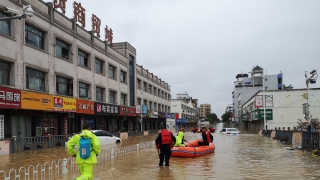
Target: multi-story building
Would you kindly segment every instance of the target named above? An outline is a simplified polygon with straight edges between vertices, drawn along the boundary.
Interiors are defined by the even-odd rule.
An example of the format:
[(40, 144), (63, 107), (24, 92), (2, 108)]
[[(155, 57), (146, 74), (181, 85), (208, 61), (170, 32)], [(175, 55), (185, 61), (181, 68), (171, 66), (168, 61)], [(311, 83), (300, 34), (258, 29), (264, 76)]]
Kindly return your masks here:
[(198, 108), (199, 116), (203, 118), (207, 118), (207, 115), (210, 114), (211, 114), (211, 104), (200, 104), (200, 107)]
[[(312, 118), (320, 118), (320, 88), (311, 88), (307, 90), (305, 89), (297, 89), (275, 90), (269, 90), (264, 92), (260, 90), (245, 102), (243, 103), (242, 112), (246, 122), (245, 127), (249, 130), (257, 130), (265, 128), (264, 123), (264, 110), (262, 102), (263, 102), (263, 94), (266, 98), (265, 105), (266, 123), (267, 129), (289, 130), (293, 130), (297, 125), (298, 119), (300, 119), (304, 122), (306, 122), (305, 118), (305, 114), (303, 114), (303, 104), (308, 103), (309, 107), (310, 114)], [(309, 97), (305, 94), (309, 93)], [(307, 97), (309, 98), (307, 101)]]
[(173, 115), (167, 117), (167, 122), (168, 120), (169, 124), (173, 124), (185, 126), (194, 126), (198, 123), (197, 108), (198, 104), (198, 100), (191, 97), (189, 97), (188, 93), (180, 93), (176, 95), (176, 99), (171, 99), (171, 114)]
[[(165, 122), (164, 112), (170, 112), (170, 86), (165, 82), (142, 67), (137, 65), (136, 49), (128, 43), (112, 43), (112, 37), (108, 36), (105, 41), (99, 39), (99, 31), (95, 30), (100, 27), (92, 20), (93, 31), (84, 30), (84, 22), (79, 22), (79, 19), (75, 17), (71, 19), (56, 10), (54, 3), (30, 0), (11, 0), (9, 1), (0, 1), (0, 17), (11, 17), (10, 13), (6, 12), (3, 7), (9, 7), (22, 13), (22, 5), (30, 4), (35, 12), (33, 18), (25, 18), (0, 21), (0, 115), (4, 122), (4, 138), (9, 138), (13, 136), (20, 137), (59, 135), (79, 132), (84, 121), (89, 123), (93, 129), (101, 129), (109, 131), (130, 131), (145, 130), (156, 129)], [(140, 123), (140, 113), (136, 112), (136, 106), (142, 103), (150, 105), (150, 109), (154, 111), (152, 116), (145, 115), (142, 127)]]
[(240, 123), (242, 115), (241, 110), (243, 103), (250, 99), (250, 98), (260, 90), (262, 90), (263, 82), (263, 76), (264, 76), (266, 80), (264, 83), (265, 87), (269, 90), (280, 90), (284, 87), (282, 83), (283, 75), (280, 71), (280, 73), (276, 75), (265, 75), (263, 72), (263, 68), (257, 66), (255, 67), (254, 67), (250, 73), (252, 77), (249, 77), (247, 73), (238, 74), (236, 77), (237, 81), (234, 82), (234, 90), (232, 93), (232, 97), (234, 113), (234, 121), (236, 121)]
[(232, 104), (228, 104), (226, 108), (225, 113), (230, 112), (231, 114), (231, 119), (230, 120), (234, 121), (233, 114), (234, 116), (233, 112), (234, 113), (233, 105)]

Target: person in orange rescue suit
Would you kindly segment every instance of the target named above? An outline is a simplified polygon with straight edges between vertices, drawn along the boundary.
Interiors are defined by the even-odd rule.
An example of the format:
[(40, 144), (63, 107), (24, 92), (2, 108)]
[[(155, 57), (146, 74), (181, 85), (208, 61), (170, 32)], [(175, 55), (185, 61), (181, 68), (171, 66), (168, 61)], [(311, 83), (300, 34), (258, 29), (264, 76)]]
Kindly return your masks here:
[(203, 127), (202, 130), (202, 137), (203, 141), (202, 142), (198, 142), (198, 146), (208, 146), (210, 142), (214, 141), (213, 140), (213, 137), (210, 132), (211, 131), (208, 131), (206, 127)]
[(171, 149), (176, 142), (176, 139), (171, 132), (167, 130), (165, 126), (161, 127), (161, 129), (162, 129), (155, 141), (158, 151), (160, 150), (159, 157), (160, 161), (159, 162), (159, 166), (163, 166), (164, 161), (165, 162), (165, 166), (169, 166), (169, 160), (172, 152)]
[(194, 133), (196, 133), (198, 129), (195, 127), (194, 127), (191, 132)]

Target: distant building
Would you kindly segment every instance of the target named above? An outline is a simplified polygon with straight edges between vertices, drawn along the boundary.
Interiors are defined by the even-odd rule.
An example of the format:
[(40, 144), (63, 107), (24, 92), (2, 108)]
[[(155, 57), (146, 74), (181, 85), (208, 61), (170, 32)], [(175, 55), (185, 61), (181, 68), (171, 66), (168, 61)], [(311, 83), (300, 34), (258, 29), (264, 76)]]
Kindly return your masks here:
[(230, 112), (231, 112), (231, 119), (230, 120), (234, 121), (234, 112), (233, 105), (232, 104), (228, 104), (226, 108), (225, 113)]
[[(276, 129), (280, 130), (287, 129), (293, 130), (294, 127), (297, 126), (298, 118), (305, 122), (305, 116), (303, 113), (303, 108), (302, 104), (307, 103), (306, 96), (306, 89), (289, 89), (287, 90), (271, 90), (265, 91), (266, 101), (266, 124), (268, 129)], [(256, 102), (256, 97), (258, 96), (262, 97), (264, 93), (260, 90), (245, 102), (243, 103), (242, 114), (243, 114), (242, 119), (243, 123), (247, 129), (252, 130), (257, 130), (264, 127), (263, 107), (258, 105), (260, 104)], [(309, 107), (310, 115), (314, 118), (320, 118), (320, 88), (311, 88), (308, 90), (309, 96)]]
[(175, 115), (170, 117), (172, 118), (167, 118), (167, 125), (174, 124), (182, 124), (183, 126), (188, 125), (193, 125), (198, 123), (198, 117), (197, 112), (198, 100), (188, 96), (188, 93), (184, 93), (180, 94), (177, 94), (177, 99), (171, 99), (171, 114), (173, 114)]
[[(248, 101), (251, 97), (259, 91), (262, 90), (263, 80), (263, 68), (259, 67), (260, 66), (256, 66), (250, 71), (251, 77), (246, 73), (238, 74), (236, 77), (237, 80), (234, 83), (234, 92), (233, 90), (232, 95), (234, 114), (234, 121), (241, 121), (242, 114), (241, 112), (241, 108), (244, 102)], [(273, 75), (265, 75), (267, 81), (265, 81), (265, 85), (267, 88), (267, 90), (282, 90), (283, 88), (283, 74), (280, 72), (279, 74)]]
[(207, 118), (207, 115), (210, 114), (211, 114), (211, 104), (200, 104), (200, 106), (198, 110), (199, 110), (199, 116), (205, 118)]

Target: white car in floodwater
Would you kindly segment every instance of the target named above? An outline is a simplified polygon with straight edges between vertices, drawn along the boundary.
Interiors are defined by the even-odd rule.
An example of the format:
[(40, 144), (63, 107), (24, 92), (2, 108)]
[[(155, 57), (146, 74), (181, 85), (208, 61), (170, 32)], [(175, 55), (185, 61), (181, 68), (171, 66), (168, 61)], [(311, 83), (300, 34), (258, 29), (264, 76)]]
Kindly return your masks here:
[[(115, 144), (121, 143), (123, 141), (118, 137), (117, 137), (110, 133), (106, 131), (102, 130), (91, 130), (92, 133), (95, 134), (100, 141), (100, 145)], [(68, 140), (71, 139), (72, 136), (70, 136), (69, 135)], [(66, 143), (67, 145), (67, 142)]]
[(241, 135), (241, 133), (238, 129), (234, 128), (223, 128), (220, 132), (220, 134), (235, 135)]

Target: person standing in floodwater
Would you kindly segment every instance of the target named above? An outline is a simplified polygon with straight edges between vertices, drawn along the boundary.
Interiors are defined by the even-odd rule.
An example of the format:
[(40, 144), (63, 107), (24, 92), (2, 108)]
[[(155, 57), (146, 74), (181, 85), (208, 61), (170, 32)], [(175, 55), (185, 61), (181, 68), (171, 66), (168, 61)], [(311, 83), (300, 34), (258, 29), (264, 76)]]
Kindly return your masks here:
[[(176, 139), (171, 132), (167, 130), (165, 126), (160, 128), (162, 129), (155, 141), (159, 154), (159, 160), (160, 158), (159, 165), (159, 166), (163, 166), (164, 161), (165, 162), (165, 166), (169, 166), (169, 160), (172, 152), (171, 149), (176, 142)], [(159, 151), (160, 149), (160, 153)]]

